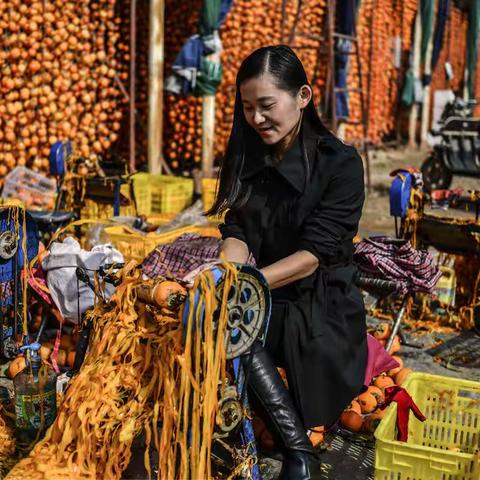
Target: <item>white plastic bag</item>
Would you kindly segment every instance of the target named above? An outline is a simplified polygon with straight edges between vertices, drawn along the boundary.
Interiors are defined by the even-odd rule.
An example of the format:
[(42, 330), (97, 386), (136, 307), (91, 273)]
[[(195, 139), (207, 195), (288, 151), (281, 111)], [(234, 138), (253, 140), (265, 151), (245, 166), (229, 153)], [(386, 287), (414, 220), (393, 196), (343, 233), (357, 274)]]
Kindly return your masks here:
[[(91, 283), (95, 285), (94, 273), (103, 265), (124, 262), (123, 255), (110, 244), (99, 245), (88, 251), (81, 249), (80, 244), (72, 237), (68, 237), (62, 242), (54, 242), (50, 248), (50, 254), (43, 259), (42, 267), (46, 273), (46, 281), (53, 300), (65, 319), (75, 323), (79, 323), (82, 315), (86, 310), (94, 305), (95, 295), (91, 288), (83, 282), (77, 279), (77, 267), (83, 268), (89, 276)], [(112, 284), (105, 284), (104, 296), (108, 300), (116, 289)]]

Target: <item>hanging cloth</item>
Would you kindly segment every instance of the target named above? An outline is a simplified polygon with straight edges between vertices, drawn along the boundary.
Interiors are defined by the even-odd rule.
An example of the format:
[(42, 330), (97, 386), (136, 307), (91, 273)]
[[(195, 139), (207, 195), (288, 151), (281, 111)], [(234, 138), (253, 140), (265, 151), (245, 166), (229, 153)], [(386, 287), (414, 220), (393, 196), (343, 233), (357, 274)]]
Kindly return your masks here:
[(450, 0), (439, 0), (436, 25), (434, 33), (433, 48), (432, 52), (431, 65), (431, 71), (434, 72), (436, 65), (437, 65), (444, 42), (444, 38), (450, 9)]
[(478, 48), (478, 33), (480, 18), (480, 0), (472, 0), (470, 4), (468, 16), (467, 50), (467, 69), (468, 73), (467, 84), (468, 94), (470, 99), (475, 98), (475, 76)]
[[(335, 41), (335, 70), (334, 74), (335, 80), (335, 88), (342, 89), (347, 89), (347, 84), (348, 72), (350, 55), (352, 47), (352, 42), (347, 39), (337, 38)], [(337, 2), (336, 9), (336, 31), (341, 34), (352, 36), (355, 34), (355, 25), (357, 13), (360, 4), (360, 0), (346, 0), (343, 2)], [(345, 90), (335, 92), (336, 114), (338, 119), (345, 119), (349, 117), (348, 92)]]
[(177, 57), (172, 68), (173, 73), (167, 77), (165, 84), (165, 90), (175, 94), (190, 95), (213, 95), (221, 81), (223, 69), (220, 63), (207, 60), (207, 56), (213, 53), (219, 53), (222, 49), (222, 45), (218, 31), (233, 4), (233, 0), (203, 0), (198, 29), (199, 34), (189, 37)]
[(428, 44), (432, 35), (434, 20), (434, 0), (421, 0), (420, 7), (420, 11), (422, 27), (421, 46), (421, 63), (424, 64), (425, 62), (428, 46)]

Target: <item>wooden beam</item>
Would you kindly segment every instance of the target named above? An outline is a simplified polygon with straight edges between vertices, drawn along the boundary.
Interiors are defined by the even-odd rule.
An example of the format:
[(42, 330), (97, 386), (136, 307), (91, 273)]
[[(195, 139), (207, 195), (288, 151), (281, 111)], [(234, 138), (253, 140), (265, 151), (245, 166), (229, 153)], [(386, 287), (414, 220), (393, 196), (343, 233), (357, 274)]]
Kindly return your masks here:
[(204, 178), (209, 178), (213, 177), (214, 149), (215, 112), (215, 95), (208, 95), (202, 97), (202, 173)]
[[(421, 44), (421, 36), (422, 30), (420, 8), (418, 5), (415, 22), (414, 39), (413, 64), (413, 72), (415, 81), (420, 77), (420, 64), (421, 60), (420, 56)], [(416, 147), (416, 136), (418, 112), (418, 104), (414, 101), (410, 111), (409, 122), (408, 143), (409, 147)]]
[(163, 126), (163, 87), (164, 53), (164, 24), (165, 0), (151, 0), (150, 7), (150, 23), (149, 60), (149, 102), (148, 125), (148, 170), (152, 173), (162, 173), (163, 153), (162, 154)]
[[(216, 99), (215, 95), (202, 96), (202, 178), (213, 178), (214, 154), (215, 122), (215, 103)], [(214, 53), (208, 57), (208, 60), (215, 62), (220, 62), (220, 53)]]
[(136, 143), (135, 128), (136, 106), (135, 102), (136, 98), (135, 94), (136, 86), (135, 78), (136, 74), (136, 25), (137, 17), (136, 12), (137, 4), (137, 0), (131, 0), (130, 25), (130, 60), (129, 83), (129, 165), (129, 172), (132, 173), (136, 170)]

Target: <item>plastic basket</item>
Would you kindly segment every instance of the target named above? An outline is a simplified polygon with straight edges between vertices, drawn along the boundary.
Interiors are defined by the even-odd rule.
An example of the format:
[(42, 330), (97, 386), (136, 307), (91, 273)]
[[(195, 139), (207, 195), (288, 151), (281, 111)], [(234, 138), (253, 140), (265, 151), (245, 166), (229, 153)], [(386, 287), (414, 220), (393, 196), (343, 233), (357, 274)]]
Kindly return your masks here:
[(192, 204), (194, 185), (193, 179), (181, 177), (177, 177), (165, 175), (158, 175), (146, 173), (138, 173), (132, 176), (137, 211), (139, 214), (148, 215), (159, 213), (179, 213)]
[(32, 210), (53, 210), (55, 205), (56, 189), (56, 181), (48, 178), (25, 167), (17, 167), (5, 177), (5, 182), (2, 194), (2, 198), (13, 198), (22, 201), (27, 209)]
[[(202, 200), (204, 211), (208, 211), (212, 206), (215, 200), (216, 195), (217, 183), (217, 179), (213, 178), (202, 178)], [(208, 217), (211, 221), (218, 222), (222, 222), (224, 218), (224, 214), (218, 216), (212, 216)]]
[(135, 260), (140, 263), (144, 260), (147, 255), (158, 245), (174, 242), (173, 241), (183, 234), (196, 230), (190, 226), (181, 227), (171, 231), (160, 234), (150, 233), (143, 235), (132, 229), (122, 225), (105, 227), (104, 231), (108, 239), (124, 256), (126, 261)]
[[(97, 202), (87, 198), (85, 201), (80, 213), (81, 219), (98, 220), (108, 220), (114, 216), (114, 206), (111, 204)], [(130, 203), (129, 205), (120, 206), (120, 216), (136, 216), (136, 212), (134, 203), (130, 198), (130, 185), (126, 184), (122, 184), (120, 187), (120, 191), (122, 195), (130, 199)]]
[(480, 480), (480, 458), (478, 452), (480, 448), (480, 383), (476, 382), (421, 373), (412, 373), (403, 385), (428, 420), (420, 422), (410, 414), (408, 442), (395, 441), (396, 404), (391, 406), (375, 432), (376, 441), (375, 464), (375, 480)]

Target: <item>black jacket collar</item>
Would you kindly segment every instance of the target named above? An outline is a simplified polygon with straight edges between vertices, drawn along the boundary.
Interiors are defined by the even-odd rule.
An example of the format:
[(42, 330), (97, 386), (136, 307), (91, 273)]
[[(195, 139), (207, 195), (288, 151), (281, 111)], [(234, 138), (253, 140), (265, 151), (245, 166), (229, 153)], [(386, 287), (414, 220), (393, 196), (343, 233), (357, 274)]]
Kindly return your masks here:
[(306, 120), (304, 120), (301, 130), (295, 139), (291, 147), (284, 154), (282, 158), (279, 162), (274, 163), (266, 145), (261, 147), (251, 154), (246, 153), (245, 164), (241, 176), (241, 180), (250, 179), (268, 167), (273, 168), (299, 193), (303, 192), (305, 184), (305, 179), (306, 173), (303, 158), (303, 148), (310, 163), (315, 159), (316, 151), (319, 150), (331, 149), (335, 150), (338, 141), (335, 136), (326, 130), (323, 132), (319, 132)]

